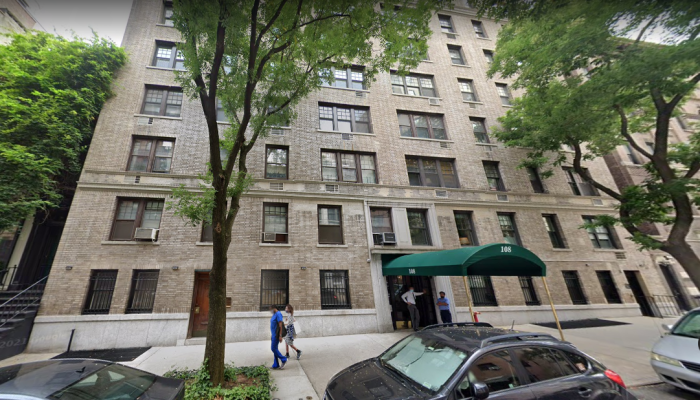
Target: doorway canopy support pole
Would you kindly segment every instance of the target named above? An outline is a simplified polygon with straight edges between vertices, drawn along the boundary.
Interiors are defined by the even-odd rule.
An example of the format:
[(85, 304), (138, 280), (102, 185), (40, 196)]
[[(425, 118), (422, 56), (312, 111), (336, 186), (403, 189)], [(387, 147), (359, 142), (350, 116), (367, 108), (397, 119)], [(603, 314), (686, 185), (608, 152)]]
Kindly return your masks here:
[(472, 302), (471, 298), (470, 291), (466, 276), (463, 276), (463, 281), (467, 298), (470, 316), (472, 322), (475, 322), (474, 318), (474, 314), (472, 306)]
[(553, 315), (562, 341), (565, 341), (564, 335), (558, 317), (555, 307), (553, 303), (550, 291), (545, 277), (543, 276), (542, 275), (542, 280), (549, 300)]

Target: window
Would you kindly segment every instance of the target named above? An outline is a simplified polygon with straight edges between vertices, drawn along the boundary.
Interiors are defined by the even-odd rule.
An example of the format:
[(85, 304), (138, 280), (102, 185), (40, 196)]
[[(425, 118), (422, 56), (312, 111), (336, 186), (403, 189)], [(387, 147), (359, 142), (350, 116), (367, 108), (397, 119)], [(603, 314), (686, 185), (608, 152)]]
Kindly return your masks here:
[(520, 245), (520, 241), (514, 219), (514, 214), (508, 213), (498, 213), (497, 215), (504, 242), (509, 244)]
[(455, 31), (453, 27), (451, 17), (449, 16), (442, 15), (438, 15), (441, 31), (445, 33), (455, 33)]
[(560, 231), (558, 221), (556, 215), (552, 214), (543, 214), (542, 216), (544, 224), (549, 236), (553, 248), (557, 248), (561, 249), (566, 248), (563, 238)]
[(459, 79), (458, 81), (461, 93), (463, 97), (463, 101), (472, 102), (479, 102), (478, 97), (474, 89), (473, 80)]
[(442, 140), (448, 140), (444, 123), (442, 115), (417, 114), (411, 114), (403, 112), (398, 112), (398, 118), (401, 136), (406, 137), (426, 138)]
[(563, 167), (568, 183), (571, 188), (574, 195), (581, 196), (600, 196), (597, 190), (592, 184), (583, 181), (582, 177), (577, 173), (570, 167)]
[(456, 46), (448, 45), (448, 51), (453, 65), (466, 65), (462, 52), (461, 48), (460, 46)]
[(472, 212), (454, 211), (456, 225), (460, 243), (461, 246), (474, 246), (478, 245), (472, 221)]
[(570, 363), (564, 356), (564, 355), (556, 350), (543, 347), (528, 347), (524, 348), (514, 348), (516, 358), (518, 358), (525, 369), (529, 378), (532, 383), (550, 380), (578, 373)]
[[(605, 226), (597, 226), (595, 227), (587, 227), (586, 229), (590, 240), (594, 248), (607, 249), (613, 249), (618, 248), (613, 238), (609, 227)], [(585, 224), (593, 224), (596, 222), (596, 218), (592, 216), (584, 216), (583, 219)]]
[(472, 398), (473, 396), (470, 389), (470, 385), (475, 382), (485, 382), (489, 389), (489, 393), (493, 393), (514, 388), (520, 386), (519, 375), (508, 350), (499, 350), (487, 354), (478, 359), (470, 368), (464, 381), (458, 387), (458, 398), (463, 399)]
[(347, 67), (345, 68), (332, 68), (319, 70), (319, 74), (322, 78), (322, 85), (329, 87), (345, 88), (361, 90), (366, 89), (364, 78), (364, 69), (360, 67)]
[(634, 150), (629, 144), (626, 144), (623, 146), (626, 154), (630, 162), (637, 165), (641, 164), (641, 162), (636, 154)]
[(268, 179), (288, 179), (288, 147), (272, 146), (266, 146), (266, 156), (265, 177)]
[(162, 23), (167, 26), (171, 26), (170, 27), (174, 26), (174, 22), (172, 18), (173, 16), (173, 7), (172, 2), (165, 2), (164, 4), (163, 15)]
[(146, 86), (146, 93), (142, 110), (142, 114), (173, 117), (180, 117), (183, 98), (182, 90), (173, 88), (168, 89), (149, 86)]
[(134, 270), (132, 275), (131, 290), (129, 297), (126, 313), (152, 313), (153, 309), (159, 275), (159, 270)]
[(382, 233), (392, 233), (393, 231), (391, 216), (391, 210), (382, 208), (372, 208), (370, 209), (373, 239), (375, 245), (382, 244)]
[(486, 176), (488, 182), (489, 190), (498, 191), (504, 191), (506, 190), (501, 177), (499, 167), (499, 163), (490, 161), (483, 161), (484, 169)]
[(645, 142), (645, 144), (649, 153), (652, 154), (654, 153), (655, 148), (655, 144), (652, 142)]
[(479, 38), (487, 38), (487, 36), (485, 32), (483, 27), (482, 22), (472, 20), (472, 24), (476, 35)]
[(278, 309), (283, 310), (288, 303), (289, 281), (289, 270), (261, 270), (261, 288), (260, 311), (267, 311), (272, 305), (277, 306)]
[(613, 304), (621, 304), (622, 302), (618, 291), (615, 285), (612, 275), (610, 271), (595, 271), (601, 286), (601, 288), (608, 303)]
[(374, 154), (323, 151), (321, 152), (322, 172), (322, 179), (325, 181), (337, 181), (371, 184), (377, 184), (376, 166)]
[(177, 49), (177, 44), (170, 42), (164, 42), (156, 41), (156, 50), (152, 66), (164, 68), (183, 70), (185, 69), (184, 64), (184, 56), (182, 52)]
[(493, 51), (489, 50), (483, 50), (484, 55), (486, 60), (488, 64), (492, 64), (494, 60), (494, 55)]
[(684, 130), (688, 130), (689, 128), (688, 124), (684, 116), (677, 116), (676, 119), (680, 127)]
[(319, 241), (320, 244), (343, 244), (342, 221), (341, 206), (318, 206), (318, 219)]
[(347, 270), (341, 271), (337, 270), (320, 270), (321, 306), (322, 309), (351, 309), (348, 272)]
[(538, 171), (537, 168), (531, 167), (527, 167), (526, 170), (534, 192), (537, 193), (545, 193), (544, 185), (543, 184)]
[(507, 85), (505, 84), (497, 83), (496, 86), (498, 94), (501, 99), (502, 105), (511, 105), (511, 98), (509, 90)]
[(411, 75), (402, 76), (392, 72), (391, 74), (392, 92), (395, 94), (404, 94), (414, 96), (437, 97), (437, 93), (435, 88), (434, 81), (432, 76), (411, 74)]
[(468, 275), (469, 284), (474, 306), (498, 306), (497, 301), (490, 276)]
[(577, 271), (562, 271), (566, 286), (573, 304), (576, 305), (584, 305), (588, 303), (585, 295), (582, 288), (578, 273)]
[[(264, 211), (263, 230), (263, 236), (266, 234), (275, 234), (274, 242), (279, 243), (288, 243), (288, 208), (287, 204), (275, 203), (264, 203), (263, 206)], [(266, 241), (265, 236), (262, 240)], [(268, 240), (272, 242), (274, 240)]]
[(525, 300), (525, 304), (529, 306), (533, 306), (541, 304), (536, 292), (531, 275), (518, 277), (521, 289), (523, 293)]
[(203, 222), (202, 230), (201, 235), (201, 242), (203, 242), (208, 243), (213, 242), (213, 227), (211, 223), (209, 223)]
[(222, 122), (227, 122), (229, 121), (227, 116), (226, 116), (222, 102), (220, 99), (216, 99), (217, 109), (217, 116), (216, 120)]
[(116, 281), (118, 270), (91, 270), (88, 292), (82, 314), (109, 314), (111, 303)]
[(174, 139), (134, 138), (128, 167), (128, 171), (163, 173), (168, 173), (170, 172), (174, 146)]
[(480, 118), (476, 118), (470, 117), (471, 125), (472, 123), (473, 130), (477, 143), (488, 143), (490, 142), (485, 125), (485, 120)]
[(160, 199), (118, 199), (117, 210), (113, 224), (111, 235), (111, 240), (133, 240), (137, 228), (159, 229), (164, 205), (164, 200)]
[(431, 241), (430, 234), (428, 228), (426, 215), (427, 211), (425, 210), (408, 210), (407, 213), (412, 245), (416, 246), (418, 245), (431, 246)]
[(320, 129), (328, 131), (370, 133), (370, 120), (368, 108), (362, 108), (345, 106), (341, 106), (329, 104), (319, 104), (319, 111)]
[(457, 188), (458, 183), (453, 160), (406, 157), (406, 162), (410, 186), (442, 187)]

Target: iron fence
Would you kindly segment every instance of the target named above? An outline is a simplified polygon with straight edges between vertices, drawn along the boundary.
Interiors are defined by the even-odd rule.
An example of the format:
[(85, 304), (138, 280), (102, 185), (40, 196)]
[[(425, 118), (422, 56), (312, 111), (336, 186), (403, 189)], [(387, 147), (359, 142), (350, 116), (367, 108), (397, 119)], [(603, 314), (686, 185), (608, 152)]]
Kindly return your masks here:
[(351, 308), (349, 288), (349, 284), (348, 271), (320, 271), (321, 299), (321, 303), (322, 309), (347, 309)]
[(519, 279), (521, 289), (525, 298), (525, 304), (529, 306), (542, 305), (538, 297), (533, 284), (532, 277), (528, 276), (520, 276)]
[(288, 302), (289, 276), (289, 270), (261, 270), (261, 290), (260, 311), (267, 311), (273, 305), (277, 306), (279, 310), (283, 310)]
[(572, 301), (573, 305), (584, 305), (588, 303), (584, 292), (583, 291), (577, 271), (562, 271), (566, 285)]
[(637, 299), (638, 303), (643, 304), (642, 300), (646, 300), (646, 302), (649, 306), (652, 316), (659, 318), (681, 316), (686, 312), (681, 305), (690, 302), (688, 305), (690, 309), (700, 307), (700, 299), (696, 298), (684, 299), (686, 301), (680, 300), (677, 296), (669, 295), (655, 295), (651, 296), (645, 296), (644, 299)]
[(126, 310), (126, 313), (152, 313), (153, 309), (156, 291), (159, 275), (159, 271), (143, 270), (134, 270), (131, 285), (131, 292), (129, 298), (129, 304)]
[(469, 276), (469, 284), (474, 306), (498, 306), (497, 300), (493, 288), (492, 282), (490, 276)]
[(93, 270), (90, 277), (88, 296), (83, 310), (83, 314), (109, 314), (110, 308), (118, 271), (114, 270)]

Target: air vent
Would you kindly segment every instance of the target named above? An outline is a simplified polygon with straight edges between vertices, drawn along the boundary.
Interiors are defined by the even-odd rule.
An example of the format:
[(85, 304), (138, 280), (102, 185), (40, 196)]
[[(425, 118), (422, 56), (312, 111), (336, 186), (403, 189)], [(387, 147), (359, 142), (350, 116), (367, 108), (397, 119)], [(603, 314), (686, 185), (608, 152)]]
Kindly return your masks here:
[(134, 179), (134, 183), (136, 184), (140, 183), (140, 178), (142, 177), (138, 176), (135, 176)]
[(603, 206), (603, 200), (601, 199), (592, 199), (592, 204), (595, 206)]
[(277, 183), (271, 182), (270, 185), (270, 190), (283, 191), (284, 189), (284, 183)]
[(621, 252), (617, 252), (615, 253), (616, 259), (621, 260), (626, 260), (627, 258), (625, 253)]
[(448, 198), (448, 192), (445, 190), (435, 190), (435, 196), (439, 198)]
[(477, 105), (473, 103), (469, 103), (469, 107), (473, 109), (476, 109), (477, 107)]
[(446, 142), (440, 142), (439, 144), (441, 148), (449, 149), (450, 147), (450, 143)]
[(498, 194), (497, 196), (497, 200), (500, 202), (509, 202), (508, 195), (502, 194)]
[(284, 134), (284, 130), (280, 128), (274, 128), (270, 129), (270, 135), (281, 136), (285, 135)]
[(429, 98), (429, 105), (433, 105), (435, 106), (440, 105), (440, 100), (437, 98)]
[(354, 138), (353, 134), (347, 133), (342, 133), (342, 140), (350, 141), (354, 140)]
[(325, 187), (325, 191), (331, 193), (339, 193), (339, 185), (335, 184), (326, 184)]
[(454, 34), (446, 34), (446, 37), (449, 39), (456, 39), (456, 35)]
[(146, 117), (139, 117), (137, 121), (137, 125), (152, 125), (154, 120), (154, 118)]
[(367, 93), (362, 91), (356, 91), (356, 97), (359, 98), (365, 98), (367, 97)]

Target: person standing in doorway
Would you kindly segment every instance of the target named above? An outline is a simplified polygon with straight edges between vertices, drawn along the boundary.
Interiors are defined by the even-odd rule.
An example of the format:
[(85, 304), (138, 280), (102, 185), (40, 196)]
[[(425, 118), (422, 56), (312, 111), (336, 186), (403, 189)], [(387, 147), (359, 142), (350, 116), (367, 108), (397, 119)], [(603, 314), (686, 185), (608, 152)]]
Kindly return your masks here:
[(283, 317), (281, 313), (275, 305), (270, 306), (270, 308), (272, 315), (270, 322), (271, 338), (271, 351), (273, 352), (274, 360), (272, 367), (272, 369), (283, 369), (288, 359), (280, 353), (278, 347), (282, 341), (284, 336), (284, 326)]
[(445, 297), (446, 295), (444, 291), (439, 292), (440, 297), (438, 298), (436, 303), (439, 307), (442, 323), (452, 323), (452, 318), (449, 306), (449, 299)]
[(402, 299), (408, 306), (409, 313), (411, 318), (412, 326), (414, 331), (418, 331), (420, 320), (420, 315), (418, 310), (416, 306), (416, 297), (425, 294), (422, 292), (415, 292), (413, 287), (411, 286), (407, 292), (402, 295)]
[(290, 347), (296, 351), (296, 359), (299, 360), (303, 352), (294, 346), (294, 340), (296, 333), (295, 324), (296, 320), (294, 316), (294, 309), (292, 305), (288, 304), (285, 309), (287, 315), (287, 334), (284, 338), (286, 345), (286, 352), (285, 357), (289, 358), (289, 349)]

